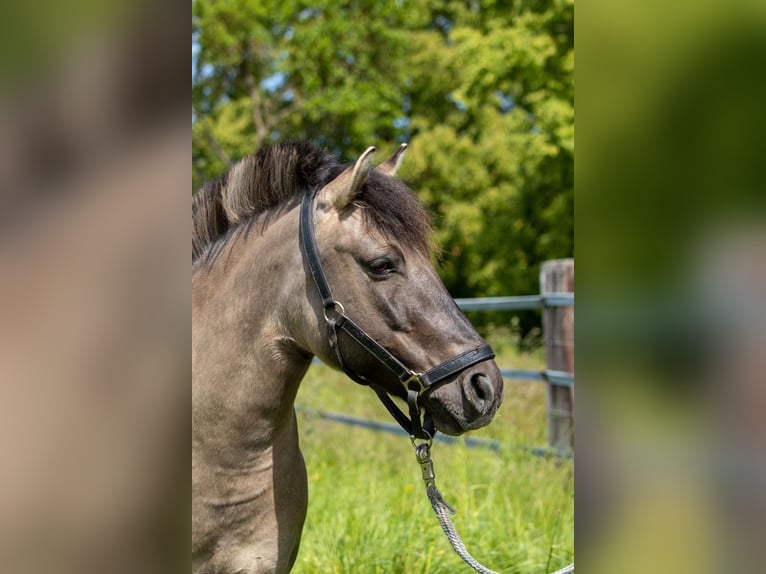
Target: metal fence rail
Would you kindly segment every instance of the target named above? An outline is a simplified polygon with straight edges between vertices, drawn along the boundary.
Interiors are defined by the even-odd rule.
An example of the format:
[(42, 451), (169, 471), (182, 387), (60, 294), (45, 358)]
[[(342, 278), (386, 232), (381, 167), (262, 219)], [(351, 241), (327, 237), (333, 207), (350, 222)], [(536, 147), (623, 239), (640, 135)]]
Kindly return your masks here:
[(501, 369), (501, 373), (504, 379), (510, 380), (531, 381), (539, 381), (562, 387), (570, 387), (574, 386), (574, 375), (563, 371), (549, 370), (539, 371), (533, 370)]
[(557, 294), (518, 296), (488, 297), (480, 298), (458, 298), (454, 300), (463, 311), (494, 311), (517, 310), (528, 310), (546, 307), (561, 307), (574, 305), (574, 293), (555, 293)]

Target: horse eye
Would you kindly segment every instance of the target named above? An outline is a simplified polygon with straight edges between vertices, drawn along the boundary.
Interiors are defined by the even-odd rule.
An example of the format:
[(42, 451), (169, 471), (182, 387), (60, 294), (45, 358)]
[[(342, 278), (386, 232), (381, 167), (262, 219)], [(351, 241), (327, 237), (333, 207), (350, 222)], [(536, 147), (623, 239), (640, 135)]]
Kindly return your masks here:
[(371, 272), (376, 275), (380, 276), (384, 276), (394, 272), (395, 270), (393, 263), (387, 259), (377, 259), (368, 263), (368, 267)]

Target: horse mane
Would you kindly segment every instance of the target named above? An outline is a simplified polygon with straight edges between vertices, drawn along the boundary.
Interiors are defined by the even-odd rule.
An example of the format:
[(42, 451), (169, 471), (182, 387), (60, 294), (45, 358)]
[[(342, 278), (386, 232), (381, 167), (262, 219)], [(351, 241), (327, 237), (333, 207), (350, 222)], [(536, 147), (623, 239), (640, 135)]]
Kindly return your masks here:
[[(329, 153), (306, 141), (280, 143), (263, 149), (244, 158), (220, 176), (204, 185), (192, 198), (192, 263), (204, 255), (214, 258), (221, 250), (210, 250), (215, 244), (222, 248), (234, 231), (250, 224), (256, 216), (278, 207), (297, 203), (303, 194), (322, 188), (348, 166), (338, 163)], [(429, 254), (431, 247), (431, 230), (429, 217), (411, 190), (400, 181), (371, 170), (368, 179), (354, 203), (361, 208), (367, 224), (372, 225), (388, 238), (411, 244)]]

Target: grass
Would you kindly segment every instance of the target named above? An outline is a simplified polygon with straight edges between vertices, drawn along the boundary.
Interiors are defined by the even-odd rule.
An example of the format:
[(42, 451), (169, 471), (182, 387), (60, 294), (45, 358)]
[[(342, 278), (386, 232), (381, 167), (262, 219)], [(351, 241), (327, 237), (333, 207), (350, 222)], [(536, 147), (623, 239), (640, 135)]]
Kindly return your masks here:
[[(380, 573), (435, 574), (471, 571), (452, 551), (427, 500), (414, 451), (407, 438), (347, 426), (299, 412), (301, 443), (309, 474), (309, 508), (300, 552), (293, 572), (300, 574), (355, 573)], [(548, 573), (573, 561), (573, 521), (574, 517), (573, 462), (531, 456), (517, 446), (546, 445), (545, 388), (541, 383), (506, 382), (505, 401), (492, 425), (470, 434), (499, 440), (504, 445), (500, 452), (435, 443), (432, 449), (437, 485), (446, 499), (459, 512), (452, 518), (470, 553), (488, 568), (504, 573)], [(322, 365), (313, 367), (302, 384), (296, 404), (306, 407), (390, 422), (389, 416), (372, 391), (358, 386), (344, 376)], [(542, 353), (520, 353), (491, 341), (498, 352), (498, 364), (516, 368), (542, 368)]]

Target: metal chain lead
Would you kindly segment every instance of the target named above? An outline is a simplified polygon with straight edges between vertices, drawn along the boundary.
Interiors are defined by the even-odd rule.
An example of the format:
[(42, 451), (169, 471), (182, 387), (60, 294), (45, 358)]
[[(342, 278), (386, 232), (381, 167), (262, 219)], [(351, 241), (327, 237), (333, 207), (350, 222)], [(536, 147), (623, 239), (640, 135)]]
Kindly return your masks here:
[[(481, 574), (497, 574), (480, 563), (469, 553), (456, 530), (449, 515), (455, 514), (455, 510), (445, 501), (435, 484), (435, 475), (430, 454), (431, 440), (417, 445), (413, 437), (412, 441), (416, 451), (416, 458), (421, 467), (422, 476), (425, 483), (428, 498), (443, 530), (456, 554), (467, 564), (477, 572)], [(574, 574), (574, 563), (553, 573), (554, 574)]]

